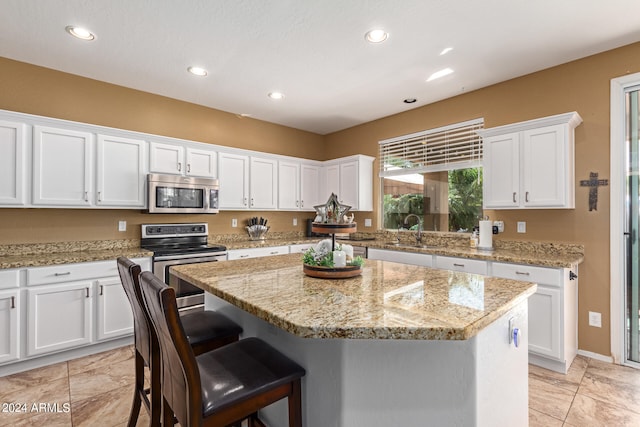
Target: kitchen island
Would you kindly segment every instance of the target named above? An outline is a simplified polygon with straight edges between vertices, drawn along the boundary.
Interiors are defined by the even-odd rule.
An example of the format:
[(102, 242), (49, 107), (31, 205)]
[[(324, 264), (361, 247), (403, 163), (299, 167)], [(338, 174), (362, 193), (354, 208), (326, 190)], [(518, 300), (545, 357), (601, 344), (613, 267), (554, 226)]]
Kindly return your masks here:
[[(394, 426), (420, 425), (463, 426), (527, 425), (528, 419), (527, 298), (535, 292), (536, 284), (367, 259), (361, 276), (342, 280), (315, 279), (304, 275), (299, 253), (256, 259), (184, 265), (170, 268), (172, 274), (205, 290), (207, 308), (219, 310), (240, 323), (246, 336), (258, 336), (279, 349), (306, 368), (307, 374), (303, 380), (303, 407), (304, 425), (309, 427)], [(260, 413), (268, 425), (285, 425), (286, 403), (278, 402)], [(510, 329), (513, 325), (522, 331), (519, 347), (510, 342)]]

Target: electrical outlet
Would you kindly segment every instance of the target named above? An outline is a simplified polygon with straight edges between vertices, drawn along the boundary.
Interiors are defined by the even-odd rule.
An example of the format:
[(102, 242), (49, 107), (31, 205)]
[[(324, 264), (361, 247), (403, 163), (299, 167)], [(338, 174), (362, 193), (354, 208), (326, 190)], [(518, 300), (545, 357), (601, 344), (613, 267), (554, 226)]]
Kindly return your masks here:
[(494, 221), (492, 225), (498, 227), (498, 232), (500, 233), (504, 232), (504, 221)]
[(601, 313), (597, 312), (593, 312), (589, 311), (589, 325), (591, 326), (598, 327), (602, 327), (601, 320)]
[(119, 221), (118, 224), (118, 231), (122, 232), (127, 230), (127, 222), (125, 221)]
[(232, 223), (231, 225), (232, 227), (236, 227), (238, 226), (237, 219), (235, 218), (232, 219)]
[(526, 222), (522, 221), (518, 221), (520, 222), (517, 222), (517, 232), (520, 233), (526, 233)]
[(293, 218), (293, 226), (297, 226), (298, 225), (298, 221), (297, 218)]
[(364, 223), (365, 227), (371, 227), (372, 225), (372, 220), (370, 218), (366, 218)]

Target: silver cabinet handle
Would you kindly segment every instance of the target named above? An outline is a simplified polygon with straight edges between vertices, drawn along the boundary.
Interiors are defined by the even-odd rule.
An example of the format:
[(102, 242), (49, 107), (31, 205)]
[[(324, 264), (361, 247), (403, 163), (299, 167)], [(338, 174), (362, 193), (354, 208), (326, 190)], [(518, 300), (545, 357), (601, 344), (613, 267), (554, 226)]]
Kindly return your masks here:
[(528, 190), (525, 194), (525, 202), (529, 202), (529, 196), (528, 198), (529, 194)]
[(89, 201), (88, 195), (88, 191), (85, 191), (85, 201), (89, 202), (87, 201)]
[(243, 255), (240, 255), (240, 258), (247, 258), (250, 256), (247, 254)]
[(245, 205), (246, 207), (247, 203), (247, 199), (246, 196), (243, 200), (243, 205)]
[(65, 272), (61, 273), (54, 273), (54, 276), (64, 276), (71, 275), (71, 272)]
[(98, 201), (102, 201), (101, 195), (101, 191), (98, 191)]
[(513, 192), (513, 203), (516, 203), (516, 192)]
[(454, 263), (453, 266), (458, 267), (464, 267), (464, 264), (462, 264)]
[(187, 173), (190, 173), (191, 171), (190, 164), (187, 164)]
[(178, 171), (182, 171), (181, 170), (182, 167), (181, 162), (178, 162), (177, 166), (178, 164)]
[(85, 288), (86, 292), (86, 298), (89, 298), (90, 296), (90, 291), (88, 287)]
[(304, 207), (304, 202), (302, 199), (301, 203), (301, 207)]
[(250, 206), (254, 206), (254, 200), (255, 199), (251, 198)]
[(296, 201), (296, 207), (299, 207), (299, 201)]
[(273, 251), (269, 253), (272, 255), (275, 255), (280, 253), (277, 251)]
[(103, 293), (103, 290), (104, 286), (102, 285), (100, 285), (99, 290), (100, 288), (99, 292), (99, 296), (100, 294), (102, 297)]
[(15, 296), (11, 296), (11, 309), (15, 309)]
[(528, 272), (524, 272), (516, 271), (516, 275), (523, 275), (528, 276), (531, 274)]

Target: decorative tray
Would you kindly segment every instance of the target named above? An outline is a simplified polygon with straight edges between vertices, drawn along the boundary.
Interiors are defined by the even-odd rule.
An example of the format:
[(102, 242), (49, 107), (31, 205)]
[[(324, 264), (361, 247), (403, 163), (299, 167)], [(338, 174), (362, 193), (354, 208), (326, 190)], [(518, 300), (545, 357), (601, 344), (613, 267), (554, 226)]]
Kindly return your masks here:
[(303, 264), (303, 272), (308, 276), (317, 278), (330, 279), (332, 278), (337, 279), (349, 278), (357, 276), (362, 273), (362, 267), (355, 265), (348, 265), (345, 267), (334, 267), (314, 266), (306, 264)]

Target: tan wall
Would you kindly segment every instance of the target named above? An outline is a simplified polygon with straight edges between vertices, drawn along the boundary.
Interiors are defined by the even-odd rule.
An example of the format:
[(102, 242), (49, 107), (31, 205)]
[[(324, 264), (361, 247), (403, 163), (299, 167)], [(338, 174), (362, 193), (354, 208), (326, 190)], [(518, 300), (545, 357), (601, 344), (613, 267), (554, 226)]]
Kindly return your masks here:
[[(585, 261), (579, 268), (579, 349), (610, 355), (609, 262), (609, 187), (600, 187), (597, 211), (588, 212), (588, 188), (578, 187), (578, 180), (589, 178), (589, 172), (598, 172), (601, 179), (610, 179), (609, 156), (609, 129), (610, 79), (640, 71), (640, 42), (625, 47), (603, 53), (465, 94), (407, 112), (385, 118), (326, 136), (327, 156), (331, 158), (358, 152), (377, 157), (379, 140), (484, 116), (486, 128), (577, 110), (584, 121), (576, 130), (576, 208), (571, 210), (505, 210), (488, 212), (491, 218), (505, 220), (505, 232), (499, 238), (573, 242), (585, 245)], [(588, 327), (588, 311), (602, 312), (602, 328)], [(515, 231), (517, 221), (527, 221), (527, 233), (518, 235)], [(377, 178), (374, 182), (374, 196), (378, 199), (379, 183)]]
[[(251, 119), (239, 119), (235, 115), (150, 94), (0, 58), (0, 108), (217, 144), (321, 160), (361, 153), (378, 157), (378, 140), (484, 116), (486, 128), (571, 111), (579, 111), (585, 122), (576, 129), (576, 181), (588, 178), (590, 171), (599, 172), (600, 178), (609, 179), (609, 79), (640, 71), (640, 42), (625, 47), (576, 61), (332, 134), (325, 137)], [(588, 189), (576, 187), (576, 210), (555, 210), (499, 211), (489, 212), (490, 218), (505, 220), (505, 232), (500, 238), (583, 243), (586, 249), (585, 262), (580, 266), (579, 307), (579, 345), (581, 349), (606, 355), (610, 354), (609, 311), (609, 193), (607, 186), (599, 189), (598, 211), (588, 212)], [(2, 209), (0, 213), (0, 222), (7, 221), (0, 231), (0, 243), (131, 238), (139, 237), (139, 224), (146, 222), (208, 221), (216, 233), (241, 232), (230, 227), (232, 217), (241, 222), (254, 214), (268, 217), (275, 231), (304, 230), (304, 219), (312, 214), (277, 212), (224, 212), (215, 216), (183, 216), (151, 215), (125, 210), (108, 210)], [(603, 328), (588, 327), (587, 311), (602, 312)], [(377, 208), (375, 213), (358, 213), (355, 220), (363, 224), (365, 218), (372, 218), (377, 229)], [(515, 234), (515, 221), (527, 221), (527, 234)], [(126, 233), (117, 232), (117, 220), (128, 220), (129, 229)], [(374, 181), (374, 206), (378, 205), (379, 181)], [(298, 217), (299, 227), (291, 226), (293, 217)]]
[[(172, 99), (6, 59), (0, 57), (0, 109), (27, 113), (142, 132), (246, 149), (325, 161), (323, 136), (236, 115)], [(257, 215), (268, 218), (273, 231), (304, 231), (304, 218), (312, 217), (312, 213), (274, 212), (226, 212), (216, 215), (151, 215), (129, 210), (107, 210), (1, 209), (0, 214), (0, 243), (67, 241), (84, 240), (139, 238), (141, 223), (207, 221), (214, 233), (244, 233), (242, 228), (231, 228), (231, 218), (237, 218), (241, 226), (247, 218)], [(118, 220), (128, 220), (128, 231), (117, 232)], [(293, 226), (292, 218), (298, 218), (298, 226)]]

